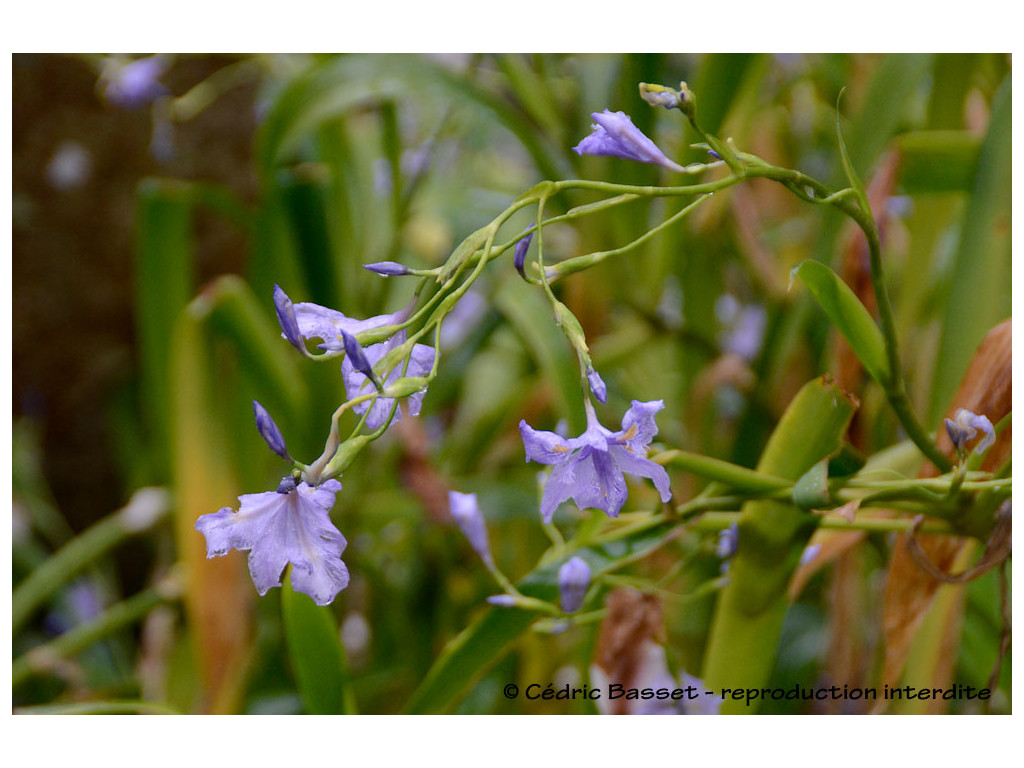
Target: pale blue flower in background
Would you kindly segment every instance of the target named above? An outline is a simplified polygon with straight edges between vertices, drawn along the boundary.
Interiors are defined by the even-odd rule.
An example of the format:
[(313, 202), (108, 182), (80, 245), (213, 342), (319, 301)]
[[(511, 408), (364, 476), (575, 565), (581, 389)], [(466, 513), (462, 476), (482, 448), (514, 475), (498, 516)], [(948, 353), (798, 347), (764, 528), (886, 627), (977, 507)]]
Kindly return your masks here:
[(112, 105), (126, 109), (136, 109), (171, 93), (159, 80), (169, 66), (169, 60), (158, 54), (150, 57), (126, 61), (110, 59), (101, 73), (100, 80), (104, 98)]
[(580, 509), (597, 508), (616, 518), (627, 497), (624, 472), (652, 479), (664, 503), (671, 499), (670, 482), (666, 469), (646, 458), (646, 447), (657, 433), (655, 413), (664, 407), (663, 401), (640, 402), (634, 400), (624, 417), (621, 431), (612, 432), (601, 425), (588, 401), (587, 405), (588, 429), (578, 438), (565, 439), (552, 432), (534, 430), (524, 421), (519, 422), (527, 459), (554, 466), (543, 493), (541, 504), (541, 512), (545, 521), (550, 521), (555, 510), (562, 501), (572, 498)]
[(347, 542), (330, 520), (329, 514), (342, 483), (336, 480), (328, 480), (317, 488), (286, 476), (277, 491), (241, 495), (239, 512), (227, 506), (215, 513), (200, 516), (194, 527), (206, 537), (208, 557), (222, 556), (232, 549), (247, 550), (250, 575), (259, 594), (264, 596), (271, 588), (281, 586), (281, 576), (286, 564), (292, 563), (291, 582), (294, 590), (310, 595), (318, 605), (328, 605), (349, 582), (349, 573), (341, 558)]

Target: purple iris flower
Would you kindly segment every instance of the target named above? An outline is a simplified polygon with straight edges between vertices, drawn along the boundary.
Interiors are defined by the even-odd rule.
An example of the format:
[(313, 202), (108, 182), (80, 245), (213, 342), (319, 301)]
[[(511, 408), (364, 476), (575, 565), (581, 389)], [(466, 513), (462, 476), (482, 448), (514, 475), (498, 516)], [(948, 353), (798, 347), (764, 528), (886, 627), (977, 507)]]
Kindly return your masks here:
[(646, 458), (646, 447), (657, 433), (655, 413), (664, 407), (663, 401), (640, 402), (634, 400), (623, 418), (621, 431), (611, 432), (598, 422), (592, 407), (586, 403), (588, 422), (587, 430), (577, 438), (565, 439), (554, 433), (534, 430), (524, 421), (520, 421), (520, 430), (524, 443), (527, 459), (554, 466), (542, 496), (541, 511), (545, 522), (549, 522), (560, 503), (572, 497), (579, 508), (600, 508), (612, 517), (617, 517), (628, 495), (624, 477), (625, 472), (652, 479), (664, 503), (671, 498), (670, 482), (666, 469)]
[(632, 123), (631, 118), (621, 111), (615, 112), (606, 109), (601, 113), (591, 113), (595, 122), (592, 133), (585, 138), (573, 149), (580, 155), (608, 155), (657, 165), (676, 172), (684, 172), (683, 167), (667, 158), (657, 146)]
[[(283, 290), (275, 286), (275, 306), (285, 338), (306, 355), (305, 340), (321, 339), (320, 347), (328, 351), (347, 350), (344, 340), (345, 335), (353, 337), (362, 332), (383, 326), (399, 324), (408, 317), (408, 309), (393, 314), (377, 316), (363, 320), (349, 318), (340, 312), (312, 303), (293, 304)], [(355, 364), (352, 359), (353, 355), (346, 355), (341, 366), (347, 395), (350, 399), (375, 391), (374, 385), (364, 372), (367, 364), (372, 367), (389, 352), (406, 341), (406, 332), (402, 329), (383, 342), (362, 348), (363, 356)], [(403, 361), (390, 371), (381, 383), (384, 388), (403, 377), (426, 377), (433, 368), (435, 350), (428, 345), (414, 344), (407, 369)], [(394, 398), (378, 397), (371, 406), (367, 401), (354, 406), (355, 412), (361, 415), (370, 409), (365, 424), (371, 430), (376, 429), (387, 421), (394, 403)], [(424, 390), (408, 396), (407, 406), (410, 416), (419, 415)], [(401, 421), (401, 410), (395, 412), (394, 423)]]
[(230, 549), (247, 550), (250, 574), (259, 594), (264, 596), (270, 588), (281, 586), (281, 574), (288, 563), (292, 564), (291, 582), (295, 590), (310, 595), (318, 605), (328, 605), (349, 582), (349, 572), (340, 558), (347, 542), (330, 520), (329, 512), (342, 485), (338, 480), (328, 480), (317, 488), (286, 477), (277, 491), (240, 495), (241, 508), (236, 513), (230, 506), (200, 517), (194, 527), (206, 536), (208, 557), (225, 555)]

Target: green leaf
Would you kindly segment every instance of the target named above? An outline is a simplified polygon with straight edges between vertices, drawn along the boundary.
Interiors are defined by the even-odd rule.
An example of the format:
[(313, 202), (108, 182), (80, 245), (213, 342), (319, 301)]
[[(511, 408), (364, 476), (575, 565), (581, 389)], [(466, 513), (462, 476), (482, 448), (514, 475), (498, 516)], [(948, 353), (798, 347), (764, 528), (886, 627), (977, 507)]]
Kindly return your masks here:
[(847, 179), (854, 191), (861, 207), (865, 213), (871, 214), (871, 210), (866, 191), (862, 181), (854, 167), (845, 142), (843, 136), (840, 115), (837, 104), (836, 121), (837, 142), (840, 151), (842, 166)]
[(967, 131), (919, 131), (902, 135), (897, 142), (900, 154), (900, 184), (906, 194), (926, 194), (957, 191), (969, 191), (973, 185), (981, 143), (977, 135)]
[(965, 213), (952, 273), (941, 340), (935, 362), (935, 381), (929, 410), (930, 422), (935, 423), (947, 409), (975, 350), (990, 329), (1011, 315), (1011, 296), (1011, 82), (1008, 75), (993, 100), (990, 125), (979, 155), (971, 196)]
[[(818, 517), (803, 511), (792, 504), (769, 500), (756, 500), (744, 504), (738, 528), (737, 552), (729, 567), (728, 582), (719, 599), (707, 647), (703, 679), (710, 690), (720, 691), (723, 687), (759, 688), (768, 682), (788, 604), (786, 588), (810, 536), (818, 524)], [(824, 460), (840, 450), (845, 433), (856, 407), (854, 401), (835, 383), (824, 377), (805, 385), (790, 404), (770, 438), (756, 469), (760, 472), (797, 481)], [(726, 700), (722, 707), (722, 713), (752, 713), (756, 710), (742, 702)]]
[(171, 340), (176, 319), (192, 297), (194, 287), (194, 264), (192, 230), (193, 189), (191, 185), (175, 182), (147, 179), (140, 183), (137, 194), (135, 265), (135, 312), (140, 358), (140, 388), (142, 392), (144, 418), (151, 436), (152, 461), (157, 481), (166, 481), (167, 451), (170, 429), (166, 405), (169, 398), (169, 366)]
[(890, 374), (882, 333), (868, 311), (849, 287), (828, 267), (816, 261), (804, 261), (793, 269), (791, 275), (801, 279), (832, 322), (844, 336), (865, 368), (876, 380), (884, 385)]
[(282, 611), (289, 658), (307, 714), (355, 714), (355, 707), (346, 670), (345, 658), (338, 627), (328, 606), (317, 606), (310, 597), (292, 590), (290, 572), (281, 593)]

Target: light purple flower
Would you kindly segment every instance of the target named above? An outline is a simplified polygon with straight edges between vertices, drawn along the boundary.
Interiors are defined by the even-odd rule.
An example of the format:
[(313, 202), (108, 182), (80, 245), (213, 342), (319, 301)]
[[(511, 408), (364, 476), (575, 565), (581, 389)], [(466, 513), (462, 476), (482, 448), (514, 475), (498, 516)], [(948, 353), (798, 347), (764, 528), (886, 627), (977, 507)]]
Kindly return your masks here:
[(658, 147), (632, 123), (631, 118), (621, 111), (615, 112), (606, 109), (601, 113), (591, 113), (595, 122), (592, 133), (585, 138), (573, 149), (580, 155), (608, 155), (657, 165), (676, 172), (684, 172), (682, 166), (668, 159)]
[(449, 507), (452, 516), (470, 543), (472, 547), (485, 563), (492, 565), (493, 561), (489, 545), (486, 525), (475, 494), (449, 491)]
[[(300, 351), (309, 356), (304, 340), (321, 339), (320, 347), (330, 352), (347, 349), (343, 335), (353, 337), (362, 332), (389, 325), (399, 324), (406, 319), (408, 310), (361, 320), (347, 317), (343, 313), (312, 303), (293, 304), (282, 289), (275, 285), (274, 300), (283, 335)], [(347, 395), (350, 399), (375, 391), (374, 383), (359, 369), (374, 365), (389, 352), (405, 342), (407, 333), (403, 330), (394, 334), (385, 341), (362, 348), (363, 356), (355, 365), (350, 354), (342, 361), (342, 371)], [(385, 388), (402, 377), (426, 377), (433, 368), (435, 350), (428, 345), (416, 344), (412, 348), (407, 369), (403, 361), (387, 373), (381, 384)], [(376, 429), (387, 421), (394, 403), (394, 398), (377, 397), (371, 405), (366, 401), (353, 407), (360, 416), (370, 408), (365, 424), (371, 430)], [(407, 397), (407, 407), (410, 415), (418, 416), (425, 391), (421, 390)], [(401, 409), (395, 412), (393, 424), (401, 420)]]
[(640, 402), (634, 401), (622, 420), (622, 430), (613, 433), (598, 422), (591, 406), (587, 402), (588, 429), (578, 438), (564, 439), (555, 433), (534, 430), (524, 421), (520, 421), (520, 430), (524, 443), (527, 459), (554, 466), (542, 496), (541, 512), (545, 521), (550, 521), (555, 510), (562, 501), (572, 498), (579, 508), (600, 508), (612, 517), (617, 517), (627, 497), (624, 472), (652, 479), (664, 503), (671, 499), (670, 482), (666, 469), (646, 458), (646, 447), (657, 433), (655, 413), (664, 407), (663, 401)]
[(329, 480), (318, 487), (296, 482), (287, 476), (277, 491), (239, 496), (241, 504), (238, 513), (229, 507), (200, 517), (194, 527), (206, 537), (208, 557), (222, 556), (232, 549), (249, 550), (248, 562), (251, 577), (259, 594), (264, 596), (271, 588), (281, 586), (281, 574), (288, 563), (292, 564), (291, 582), (295, 590), (310, 595), (318, 605), (328, 605), (349, 582), (349, 572), (340, 558), (347, 542), (331, 521), (328, 513), (342, 484), (336, 480)]
[(974, 452), (979, 455), (985, 452), (995, 441), (995, 431), (989, 419), (983, 415), (977, 415), (970, 411), (961, 408), (956, 411), (953, 419), (944, 419), (945, 427), (957, 453), (964, 453), (968, 442), (975, 438), (978, 430), (982, 431), (985, 436), (974, 448)]
[(582, 605), (591, 581), (591, 567), (581, 558), (575, 555), (558, 570), (558, 583), (560, 595), (560, 604), (564, 613), (575, 613)]
[(112, 105), (126, 109), (134, 109), (149, 103), (169, 94), (168, 89), (158, 81), (170, 64), (165, 58), (159, 55), (149, 57), (125, 62), (113, 61), (107, 65), (101, 76), (104, 98)]

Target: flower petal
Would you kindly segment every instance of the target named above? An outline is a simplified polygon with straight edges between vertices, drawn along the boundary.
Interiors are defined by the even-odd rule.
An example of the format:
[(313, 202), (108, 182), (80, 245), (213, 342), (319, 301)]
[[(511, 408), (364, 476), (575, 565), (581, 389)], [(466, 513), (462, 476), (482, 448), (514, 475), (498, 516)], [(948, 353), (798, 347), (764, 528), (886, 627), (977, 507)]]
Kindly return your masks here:
[(610, 452), (613, 459), (620, 471), (651, 479), (659, 492), (662, 501), (667, 503), (671, 498), (670, 479), (664, 467), (645, 458), (638, 456), (631, 452), (624, 446), (611, 446)]
[(623, 444), (631, 451), (641, 458), (646, 456), (646, 447), (656, 435), (658, 430), (655, 420), (655, 414), (664, 408), (664, 402), (660, 400), (645, 402), (633, 400), (630, 408), (623, 417), (622, 430), (615, 434), (616, 442)]
[(520, 421), (520, 430), (526, 453), (526, 460), (550, 465), (558, 464), (567, 460), (571, 452), (576, 446), (576, 440), (567, 440), (552, 432), (535, 430), (527, 424), (524, 419)]

